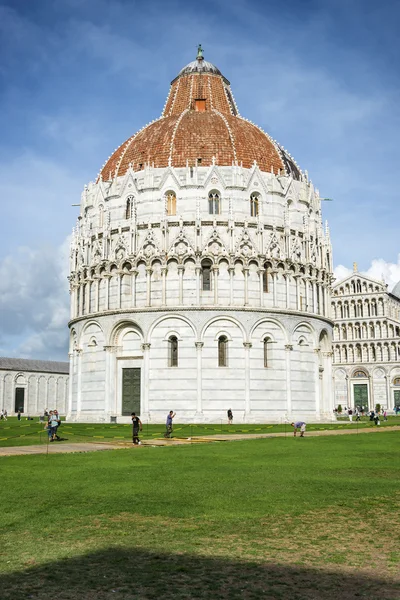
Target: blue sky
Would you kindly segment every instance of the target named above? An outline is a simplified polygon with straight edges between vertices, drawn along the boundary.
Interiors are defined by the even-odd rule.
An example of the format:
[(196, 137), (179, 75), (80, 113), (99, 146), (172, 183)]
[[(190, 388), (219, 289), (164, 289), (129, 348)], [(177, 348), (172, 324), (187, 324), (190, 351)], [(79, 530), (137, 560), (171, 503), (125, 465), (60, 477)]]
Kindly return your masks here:
[(385, 276), (390, 287), (400, 278), (398, 162), (399, 104), (399, 42), (400, 2), (385, 0), (378, 3), (367, 0), (290, 0), (285, 3), (251, 0), (200, 2), (113, 0), (0, 0), (0, 167), (2, 206), (0, 233), (0, 355), (65, 358), (69, 297), (66, 283), (68, 238), (78, 212), (70, 205), (79, 201), (84, 184), (94, 179), (105, 159), (129, 136), (161, 113), (170, 83), (182, 66), (195, 58), (197, 43), (202, 42), (206, 58), (218, 66), (231, 83), (241, 114), (260, 125), (286, 147), (324, 195), (335, 200), (325, 204), (324, 216), (330, 223), (337, 272), (342, 275), (357, 260), (360, 269), (376, 277)]

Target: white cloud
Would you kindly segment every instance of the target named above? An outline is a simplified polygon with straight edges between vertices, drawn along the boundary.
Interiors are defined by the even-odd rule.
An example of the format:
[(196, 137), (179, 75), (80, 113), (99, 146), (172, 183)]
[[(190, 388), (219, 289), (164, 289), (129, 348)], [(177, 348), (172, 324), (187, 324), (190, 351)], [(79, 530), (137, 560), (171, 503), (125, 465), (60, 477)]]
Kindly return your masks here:
[[(373, 259), (370, 266), (366, 271), (362, 271), (361, 273), (379, 281), (383, 280), (387, 283), (389, 292), (400, 280), (400, 255), (399, 253), (397, 263), (388, 262), (381, 258), (377, 259)], [(340, 281), (352, 273), (353, 270), (343, 265), (338, 265), (334, 270), (334, 274), (336, 278), (336, 281)]]
[(4, 257), (0, 264), (0, 310), (2, 317), (0, 340), (1, 353), (14, 356), (51, 359), (67, 359), (68, 343), (69, 297), (67, 281), (69, 238), (59, 247), (45, 246), (38, 248), (19, 247), (15, 253)]

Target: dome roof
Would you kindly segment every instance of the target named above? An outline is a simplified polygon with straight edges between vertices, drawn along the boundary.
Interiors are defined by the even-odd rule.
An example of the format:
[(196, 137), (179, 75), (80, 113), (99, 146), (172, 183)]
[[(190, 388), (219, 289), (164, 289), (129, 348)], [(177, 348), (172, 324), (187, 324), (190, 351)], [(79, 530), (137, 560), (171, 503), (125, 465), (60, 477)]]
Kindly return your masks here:
[(400, 299), (400, 280), (394, 287), (391, 293), (396, 296), (396, 297)]
[(256, 161), (261, 170), (267, 172), (291, 174), (295, 179), (301, 179), (301, 172), (291, 156), (287, 154), (279, 144), (258, 127), (240, 116), (228, 81), (214, 65), (204, 60), (200, 45), (197, 58), (182, 69), (176, 78), (172, 81), (168, 97), (161, 117), (145, 127), (122, 144), (107, 161), (101, 170), (100, 175), (105, 181), (125, 174), (130, 166), (136, 171), (142, 170), (146, 163), (158, 167), (181, 167), (198, 165), (207, 166), (214, 164), (229, 166), (237, 164), (250, 169)]

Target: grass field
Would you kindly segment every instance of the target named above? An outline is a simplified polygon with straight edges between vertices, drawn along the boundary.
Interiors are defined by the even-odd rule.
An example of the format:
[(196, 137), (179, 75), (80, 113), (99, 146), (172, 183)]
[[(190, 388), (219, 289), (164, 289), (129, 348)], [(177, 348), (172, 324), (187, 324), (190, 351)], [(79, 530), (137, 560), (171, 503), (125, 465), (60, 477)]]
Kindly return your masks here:
[[(112, 424), (63, 423), (59, 430), (59, 435), (69, 442), (127, 441), (131, 439), (132, 433), (132, 425)], [(225, 421), (218, 424), (204, 425), (174, 424), (174, 437), (188, 437), (217, 434), (254, 433), (291, 432), (290, 424), (265, 424), (253, 425), (235, 424), (230, 426)], [(15, 416), (6, 421), (0, 421), (0, 447), (30, 445), (47, 443), (47, 433), (44, 429), (44, 424), (40, 424), (38, 420), (32, 421), (22, 419), (19, 423)], [(307, 424), (307, 431), (330, 429), (362, 428), (373, 426), (368, 417), (363, 417), (362, 421), (357, 423), (341, 420), (335, 423), (327, 424)], [(161, 438), (165, 431), (164, 425), (144, 424), (141, 439)], [(400, 417), (390, 416), (387, 422), (382, 421), (380, 427), (400, 425)]]
[(398, 458), (399, 432), (386, 432), (379, 435), (340, 436), (321, 438), (281, 438), (179, 447), (146, 447), (97, 453), (1, 458), (0, 516), (0, 595), (2, 600), (47, 599), (75, 600), (82, 599), (217, 599), (339, 599), (368, 598), (376, 600), (400, 598), (399, 563), (400, 462)]

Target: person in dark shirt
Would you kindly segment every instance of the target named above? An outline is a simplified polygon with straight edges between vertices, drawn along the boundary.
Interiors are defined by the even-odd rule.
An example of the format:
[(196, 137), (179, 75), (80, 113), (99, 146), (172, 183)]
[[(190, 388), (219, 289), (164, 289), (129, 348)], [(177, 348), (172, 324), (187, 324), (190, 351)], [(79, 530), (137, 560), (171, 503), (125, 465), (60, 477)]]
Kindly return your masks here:
[(131, 414), (133, 429), (133, 443), (134, 445), (138, 445), (140, 444), (139, 435), (139, 430), (142, 431), (142, 423), (139, 417), (134, 413)]
[(166, 425), (166, 432), (164, 435), (165, 438), (171, 438), (172, 433), (173, 429), (173, 418), (175, 417), (175, 413), (171, 410), (167, 416)]
[(233, 414), (231, 409), (228, 409), (227, 413), (228, 419), (228, 424), (232, 424), (233, 420)]

